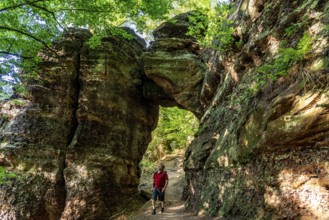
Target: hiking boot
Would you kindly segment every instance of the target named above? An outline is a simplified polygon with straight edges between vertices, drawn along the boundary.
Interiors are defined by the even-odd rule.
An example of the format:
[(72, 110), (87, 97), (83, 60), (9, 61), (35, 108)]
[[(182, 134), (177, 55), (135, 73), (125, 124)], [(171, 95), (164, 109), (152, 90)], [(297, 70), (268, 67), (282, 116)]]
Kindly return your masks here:
[(156, 210), (154, 209), (153, 208), (152, 215), (156, 214)]
[(164, 213), (164, 208), (161, 208), (161, 213)]

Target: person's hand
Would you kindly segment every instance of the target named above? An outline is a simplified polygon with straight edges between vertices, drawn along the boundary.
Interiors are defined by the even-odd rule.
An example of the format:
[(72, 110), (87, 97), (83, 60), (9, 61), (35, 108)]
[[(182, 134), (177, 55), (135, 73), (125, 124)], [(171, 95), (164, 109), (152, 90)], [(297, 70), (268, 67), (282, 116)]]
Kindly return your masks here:
[(165, 188), (164, 189), (163, 187), (162, 192), (165, 192)]

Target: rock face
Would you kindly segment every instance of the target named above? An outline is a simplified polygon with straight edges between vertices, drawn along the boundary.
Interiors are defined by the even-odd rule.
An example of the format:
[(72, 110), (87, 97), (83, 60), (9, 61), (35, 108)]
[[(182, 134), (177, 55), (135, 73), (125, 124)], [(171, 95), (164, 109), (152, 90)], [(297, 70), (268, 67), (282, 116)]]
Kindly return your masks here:
[(77, 64), (79, 59), (79, 52), (84, 38), (89, 37), (82, 33), (70, 39), (63, 40), (58, 47), (58, 51), (63, 51), (63, 56), (53, 57), (43, 54), (44, 61), (41, 65), (40, 78), (29, 82), (30, 98), (26, 99), (11, 100), (1, 103), (1, 156), (0, 165), (18, 174), (19, 178), (7, 185), (1, 185), (1, 192), (0, 219), (59, 219), (65, 205), (65, 182), (63, 172), (65, 165), (67, 147), (71, 141), (75, 128), (75, 109), (77, 109), (77, 96), (79, 89), (77, 85), (79, 68)]
[(19, 177), (8, 186), (1, 186), (0, 201), (0, 219), (108, 219), (127, 205), (136, 194), (140, 175), (139, 163), (151, 138), (151, 132), (156, 126), (159, 108), (145, 99), (142, 94), (142, 81), (143, 75), (141, 59), (143, 47), (137, 40), (128, 41), (115, 37), (110, 37), (103, 39), (102, 45), (93, 50), (84, 43), (91, 36), (87, 31), (73, 31), (65, 34), (64, 39), (55, 47), (60, 57), (42, 54), (43, 61), (40, 65), (40, 79), (29, 83), (30, 96), (29, 100), (10, 100), (1, 104), (1, 165), (16, 173)]
[(67, 191), (66, 204), (62, 219), (83, 218), (90, 218), (95, 219), (108, 218), (124, 204), (136, 193), (140, 175), (139, 164), (151, 138), (151, 132), (156, 126), (159, 108), (142, 97), (142, 66), (140, 60), (143, 50), (142, 46), (136, 41), (130, 42), (114, 37), (104, 38), (101, 46), (93, 50), (86, 46), (82, 48), (80, 56), (80, 70), (79, 77), (80, 89), (78, 101), (79, 105), (76, 113), (77, 127), (66, 157), (67, 166), (64, 170), (64, 175)]
[(329, 5), (327, 1), (297, 1), (290, 3), (283, 1), (238, 1), (239, 8), (236, 13), (235, 37), (243, 45), (238, 48), (232, 46), (231, 50), (224, 53), (218, 53), (217, 66), (221, 67), (222, 80), (219, 84), (217, 92), (202, 119), (198, 136), (187, 149), (184, 166), (186, 171), (187, 186), (186, 191), (187, 204), (190, 209), (231, 219), (329, 219), (329, 194), (328, 187), (329, 165), (329, 91), (327, 86), (329, 69), (328, 54), (329, 48), (328, 43)]
[(172, 105), (177, 105), (194, 113), (200, 119), (204, 112), (204, 105), (202, 105), (201, 96), (201, 91), (203, 87), (203, 82), (205, 77), (208, 73), (208, 69), (206, 63), (202, 60), (203, 52), (195, 39), (187, 34), (189, 25), (191, 25), (188, 19), (189, 13), (186, 13), (173, 18), (176, 22), (174, 24), (170, 22), (164, 23), (154, 31), (155, 41), (151, 43), (150, 47), (143, 57), (145, 73), (147, 77), (151, 79), (167, 94), (168, 98), (175, 101)]
[(187, 149), (184, 164), (187, 183), (185, 193), (188, 209), (228, 219), (329, 219), (329, 137), (329, 89), (327, 84), (329, 68), (329, 2), (320, 0), (284, 1), (241, 0), (236, 2), (237, 10), (231, 15), (235, 22), (234, 42), (226, 47), (229, 51), (219, 52), (200, 48), (195, 39), (186, 34), (189, 23), (187, 13), (176, 17), (177, 23), (164, 23), (154, 32), (155, 40), (146, 52), (139, 39), (129, 41), (115, 37), (104, 38), (101, 45), (93, 49), (85, 43), (90, 36), (89, 32), (72, 30), (54, 47), (58, 52), (57, 56), (41, 52), (42, 61), (38, 77), (28, 82), (30, 98), (3, 101), (0, 106), (0, 165), (18, 176), (0, 185), (0, 219), (108, 219), (127, 205), (136, 194), (140, 171), (138, 165), (151, 138), (151, 132), (157, 125), (158, 105), (182, 107), (192, 112), (202, 120), (196, 138)]

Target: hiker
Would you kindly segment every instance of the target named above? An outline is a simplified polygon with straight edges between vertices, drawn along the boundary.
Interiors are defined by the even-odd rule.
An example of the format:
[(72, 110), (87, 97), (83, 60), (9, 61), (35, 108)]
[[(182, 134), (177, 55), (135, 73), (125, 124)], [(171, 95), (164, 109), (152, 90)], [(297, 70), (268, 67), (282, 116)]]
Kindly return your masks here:
[(155, 202), (157, 199), (158, 198), (160, 202), (161, 206), (161, 213), (165, 212), (164, 211), (164, 203), (165, 191), (169, 181), (168, 176), (166, 171), (164, 171), (164, 165), (161, 163), (159, 163), (158, 166), (158, 171), (155, 172), (153, 178), (152, 198), (152, 208), (153, 206), (152, 214), (156, 214), (155, 206)]

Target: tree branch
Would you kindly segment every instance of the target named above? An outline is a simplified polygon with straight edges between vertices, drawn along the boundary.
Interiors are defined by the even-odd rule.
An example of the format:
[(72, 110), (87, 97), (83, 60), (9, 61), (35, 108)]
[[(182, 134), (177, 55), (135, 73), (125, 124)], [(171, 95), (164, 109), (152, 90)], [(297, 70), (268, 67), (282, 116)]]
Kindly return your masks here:
[(48, 9), (44, 7), (37, 5), (34, 3), (29, 3), (31, 4), (27, 4), (33, 7), (37, 8), (46, 12), (52, 15), (52, 16), (55, 21), (59, 26), (60, 28), (65, 29), (58, 21), (56, 17), (55, 12), (51, 11)]
[(44, 46), (49, 50), (56, 53), (57, 52), (53, 50), (53, 49), (48, 46), (46, 42), (36, 37), (29, 33), (16, 29), (10, 27), (0, 26), (0, 29), (6, 30), (8, 31), (15, 32), (28, 37), (40, 43)]
[(7, 50), (7, 51), (11, 51), (12, 47), (14, 43), (14, 41), (9, 41), (8, 39), (4, 39), (10, 44), (8, 49)]
[(61, 8), (56, 12), (61, 11), (82, 11), (96, 13), (111, 13), (114, 11), (106, 10), (98, 10), (94, 9), (78, 8), (71, 8), (73, 9), (67, 8)]
[(9, 52), (5, 51), (0, 51), (0, 54), (3, 54), (13, 56), (20, 58), (28, 59), (32, 59), (34, 57), (24, 56), (23, 56), (19, 54)]
[(1, 12), (14, 9), (21, 7), (25, 5), (33, 4), (36, 3), (46, 1), (48, 0), (35, 0), (37, 1), (27, 2), (26, 2), (19, 4), (6, 7), (0, 9), (0, 13)]

